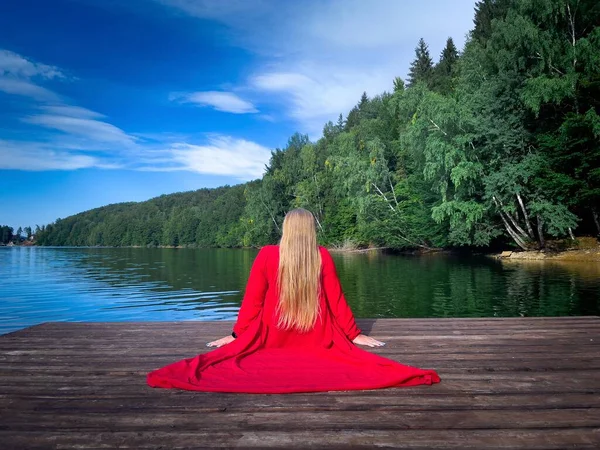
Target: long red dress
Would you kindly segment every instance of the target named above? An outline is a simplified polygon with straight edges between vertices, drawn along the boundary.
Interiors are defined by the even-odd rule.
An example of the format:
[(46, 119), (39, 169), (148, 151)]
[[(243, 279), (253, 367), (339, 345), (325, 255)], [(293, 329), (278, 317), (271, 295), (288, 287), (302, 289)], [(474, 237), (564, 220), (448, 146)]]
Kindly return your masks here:
[(262, 248), (254, 261), (245, 293), (234, 330), (238, 337), (232, 342), (207, 353), (173, 363), (148, 374), (147, 382), (151, 387), (172, 388), (200, 391), (254, 393), (282, 393), (372, 389), (437, 383), (441, 380), (435, 372), (404, 365), (361, 349), (351, 342), (360, 332), (342, 291), (333, 260), (326, 248), (320, 247), (322, 262), (322, 284), (320, 299), (320, 315), (313, 329), (306, 333), (282, 330), (277, 327), (277, 309), (278, 297), (276, 281), (279, 258), (279, 246), (271, 245)]

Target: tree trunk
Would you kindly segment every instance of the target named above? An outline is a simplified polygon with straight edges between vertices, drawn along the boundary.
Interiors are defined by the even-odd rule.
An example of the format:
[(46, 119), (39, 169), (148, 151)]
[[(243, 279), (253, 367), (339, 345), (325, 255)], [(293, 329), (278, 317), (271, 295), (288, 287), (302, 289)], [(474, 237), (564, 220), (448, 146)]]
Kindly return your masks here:
[[(575, 48), (577, 43), (576, 39), (575, 18), (577, 7), (576, 7), (574, 12), (572, 12), (568, 3), (567, 4), (567, 8), (570, 32), (571, 36), (570, 42), (573, 49), (573, 59), (572, 64), (574, 73), (577, 69), (577, 53)], [(577, 87), (576, 82), (576, 78), (573, 78), (572, 85), (573, 95), (574, 101), (575, 113), (579, 115), (579, 104), (576, 89)]]
[(533, 230), (523, 201), (519, 193), (517, 193), (516, 196), (520, 205), (525, 221), (525, 222), (529, 236), (532, 240), (535, 239)]
[(541, 248), (545, 248), (545, 241), (543, 231), (543, 221), (539, 215), (537, 215), (537, 227), (538, 235), (540, 246)]
[(322, 232), (323, 232), (323, 228), (316, 214), (314, 214), (315, 219), (317, 223), (318, 227), (321, 231)]
[(519, 236), (510, 226), (510, 225), (507, 220), (506, 220), (502, 211), (500, 211), (500, 216), (504, 224), (506, 229), (509, 234), (513, 239), (523, 250), (527, 250), (527, 248), (526, 244)]
[(569, 235), (571, 239), (572, 240), (574, 241), (575, 239), (572, 229), (569, 227), (568, 229)]
[[(394, 208), (390, 201), (387, 197), (375, 183), (371, 183), (373, 187), (377, 190), (378, 194), (384, 199), (391, 210), (393, 214), (399, 214), (398, 209)], [(403, 240), (413, 245), (426, 249), (431, 250), (431, 247), (426, 245), (417, 243), (411, 240), (399, 233), (396, 233), (397, 236)]]
[(600, 236), (600, 219), (598, 213), (598, 211), (596, 207), (592, 207), (591, 210), (592, 210), (592, 214), (596, 227), (598, 236), (599, 234)]
[[(523, 229), (516, 221), (510, 213), (504, 212), (505, 216), (509, 219), (512, 224), (514, 228), (520, 235), (522, 240), (525, 241), (529, 238), (528, 237), (527, 233)], [(501, 200), (498, 200), (501, 206), (503, 207), (503, 204)]]
[[(526, 234), (522, 228), (518, 226), (514, 220), (509, 213), (504, 212), (501, 207), (502, 206), (502, 202), (498, 200), (494, 195), (492, 198), (495, 204), (499, 214), (504, 224), (506, 229), (509, 234), (513, 239), (523, 250), (527, 250), (527, 245), (526, 240), (528, 239)], [(507, 217), (515, 227), (515, 229), (512, 228), (508, 222)], [(520, 231), (521, 235), (518, 235)]]

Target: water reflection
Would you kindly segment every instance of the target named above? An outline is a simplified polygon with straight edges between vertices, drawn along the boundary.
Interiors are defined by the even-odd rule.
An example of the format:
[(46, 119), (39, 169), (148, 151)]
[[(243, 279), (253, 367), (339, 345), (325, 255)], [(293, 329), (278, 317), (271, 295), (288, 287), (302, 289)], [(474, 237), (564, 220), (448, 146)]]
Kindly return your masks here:
[[(123, 249), (75, 248), (0, 248), (0, 333), (47, 321), (233, 320), (236, 316), (250, 268), (256, 254), (255, 250), (207, 249), (154, 249), (132, 248)], [(540, 261), (498, 261), (485, 258), (461, 258), (445, 255), (414, 257), (370, 254), (334, 254), (338, 271), (349, 302), (357, 317), (446, 317), (599, 315), (600, 311), (600, 263), (556, 263)]]
[(363, 255), (348, 254), (336, 256), (342, 283), (354, 309), (359, 317), (480, 317), (551, 316), (578, 315), (597, 315), (600, 311), (600, 277), (595, 275), (600, 269), (600, 263), (570, 264), (558, 264), (542, 261), (505, 262), (482, 257), (461, 258), (447, 255), (431, 255), (418, 257), (383, 255), (368, 258)]

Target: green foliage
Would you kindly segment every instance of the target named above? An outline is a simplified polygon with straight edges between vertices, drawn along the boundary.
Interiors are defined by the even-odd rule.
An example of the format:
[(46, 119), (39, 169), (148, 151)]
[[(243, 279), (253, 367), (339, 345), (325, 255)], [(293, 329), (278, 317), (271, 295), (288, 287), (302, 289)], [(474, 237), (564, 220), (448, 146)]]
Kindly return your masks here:
[(231, 187), (227, 186), (215, 189), (202, 189), (197, 191), (165, 195), (140, 203), (126, 203), (110, 205), (92, 210), (64, 219), (60, 219), (36, 232), (37, 243), (41, 245), (108, 246), (232, 246), (242, 245), (238, 240), (232, 240), (228, 233), (237, 226), (245, 204), (243, 195), (244, 185)]
[(4, 225), (5, 226), (0, 226), (0, 244), (7, 244), (12, 241), (13, 237), (13, 233), (14, 229), (11, 227)]
[(408, 86), (410, 87), (420, 82), (424, 83), (428, 85), (432, 82), (433, 74), (433, 62), (429, 53), (428, 47), (423, 38), (421, 38), (415, 50), (416, 59), (411, 64), (408, 77)]
[(459, 57), (458, 51), (452, 39), (448, 37), (446, 45), (440, 57), (439, 61), (434, 67), (432, 75), (431, 86), (433, 90), (442, 94), (450, 94), (454, 89), (457, 73), (457, 65)]
[(298, 206), (312, 211), (317, 220), (320, 242), (329, 245), (371, 245), (401, 248), (422, 248), (456, 246), (487, 246), (501, 239), (524, 248), (545, 246), (545, 236), (563, 237), (578, 226), (587, 231), (599, 226), (598, 210), (600, 196), (600, 4), (594, 0), (482, 0), (476, 3), (474, 27), (461, 54), (449, 37), (435, 67), (423, 38), (419, 41), (406, 85), (400, 77), (393, 79), (393, 92), (369, 97), (365, 92), (348, 114), (324, 125), (322, 139), (311, 143), (306, 135), (294, 134), (283, 149), (274, 149), (263, 178), (243, 185), (162, 196), (143, 203), (111, 205), (74, 216), (37, 229), (38, 242), (47, 245), (111, 245), (258, 246), (278, 241), (285, 212)]

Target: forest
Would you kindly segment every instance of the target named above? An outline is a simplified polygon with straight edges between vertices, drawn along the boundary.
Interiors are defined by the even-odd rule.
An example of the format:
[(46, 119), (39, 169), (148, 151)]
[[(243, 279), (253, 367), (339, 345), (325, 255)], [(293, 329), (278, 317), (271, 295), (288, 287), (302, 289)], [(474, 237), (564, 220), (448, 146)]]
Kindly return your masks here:
[(291, 136), (285, 148), (273, 150), (262, 178), (245, 184), (166, 195), (145, 202), (114, 204), (78, 214), (35, 229), (37, 245), (112, 246), (161, 246), (234, 247), (259, 246), (278, 241), (284, 214), (292, 208), (302, 207), (311, 211), (316, 219), (321, 243), (332, 247), (371, 246), (404, 249), (432, 249), (457, 247), (486, 248), (500, 245), (526, 249), (543, 249), (551, 239), (573, 239), (581, 235), (600, 235), (600, 3), (596, 0), (483, 0), (476, 3), (473, 27), (461, 52), (450, 37), (436, 62), (423, 38), (418, 42), (407, 78), (393, 80), (393, 91), (370, 97), (365, 92), (352, 110), (325, 124), (322, 137), (313, 143), (302, 133)]

